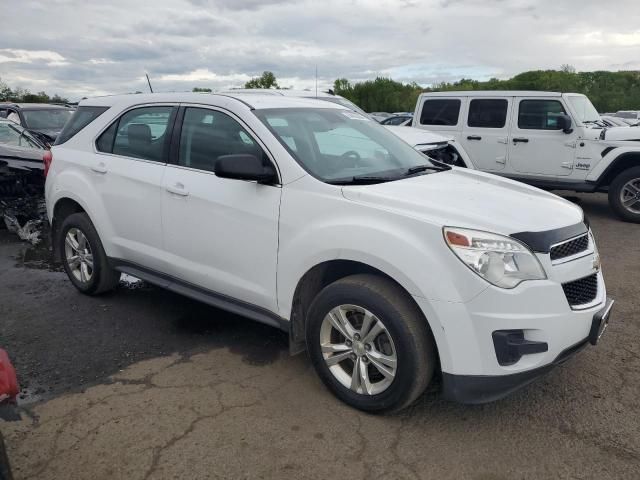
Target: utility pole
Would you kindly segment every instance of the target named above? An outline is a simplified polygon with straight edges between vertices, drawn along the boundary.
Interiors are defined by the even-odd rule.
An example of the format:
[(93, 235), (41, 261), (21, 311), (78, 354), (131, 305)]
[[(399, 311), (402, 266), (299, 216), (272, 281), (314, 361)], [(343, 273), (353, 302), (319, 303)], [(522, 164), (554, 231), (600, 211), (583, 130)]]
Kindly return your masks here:
[(153, 93), (153, 91), (150, 81), (148, 74), (149, 73), (145, 73), (148, 83), (149, 87), (151, 93)]

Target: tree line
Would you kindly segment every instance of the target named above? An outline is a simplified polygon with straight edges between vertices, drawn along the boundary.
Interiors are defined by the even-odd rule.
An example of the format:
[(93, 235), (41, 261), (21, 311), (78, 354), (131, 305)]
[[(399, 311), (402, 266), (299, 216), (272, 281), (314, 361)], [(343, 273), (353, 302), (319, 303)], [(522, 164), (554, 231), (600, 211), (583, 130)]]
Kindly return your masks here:
[(27, 103), (69, 103), (69, 100), (56, 94), (52, 96), (50, 96), (43, 91), (35, 93), (33, 93), (26, 89), (19, 87), (13, 88), (13, 89), (0, 79), (0, 101), (4, 102)]
[(337, 79), (334, 83), (334, 92), (349, 99), (368, 112), (380, 111), (413, 111), (419, 94), (423, 92), (438, 91), (483, 90), (519, 90), (552, 91), (582, 93), (588, 96), (599, 112), (614, 112), (620, 110), (640, 110), (640, 71), (612, 71), (576, 72), (571, 66), (565, 65), (559, 70), (540, 70), (523, 72), (509, 79), (504, 80), (493, 78), (487, 81), (481, 81), (464, 78), (455, 82), (444, 82), (425, 88), (415, 83), (406, 84), (382, 77), (352, 84), (346, 79)]
[[(574, 68), (564, 64), (560, 70), (539, 70), (523, 72), (509, 79), (490, 78), (487, 82), (464, 78), (454, 82), (443, 82), (427, 87), (423, 87), (416, 83), (401, 83), (390, 78), (380, 77), (373, 80), (351, 83), (346, 77), (335, 80), (333, 87), (334, 93), (346, 97), (368, 112), (382, 112), (413, 111), (419, 94), (423, 92), (437, 91), (484, 90), (526, 90), (572, 92), (587, 94), (599, 112), (614, 112), (618, 110), (640, 110), (640, 71), (610, 71), (576, 72)], [(20, 87), (12, 89), (0, 79), (0, 101), (40, 103), (69, 103), (68, 99), (57, 95), (50, 96), (43, 91), (34, 93)], [(245, 83), (245, 88), (279, 88), (274, 72), (265, 71), (260, 77), (253, 78)], [(208, 88), (194, 88), (193, 91), (212, 91)]]

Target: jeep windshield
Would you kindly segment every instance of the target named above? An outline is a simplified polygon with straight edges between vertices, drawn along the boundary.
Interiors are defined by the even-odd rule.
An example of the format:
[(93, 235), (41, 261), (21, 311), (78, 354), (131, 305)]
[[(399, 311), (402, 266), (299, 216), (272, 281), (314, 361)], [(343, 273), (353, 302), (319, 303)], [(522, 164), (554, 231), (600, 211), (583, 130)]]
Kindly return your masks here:
[(576, 119), (581, 123), (593, 123), (600, 122), (601, 118), (596, 109), (588, 98), (584, 96), (568, 96), (568, 99), (577, 117)]
[(431, 173), (449, 168), (429, 159), (370, 118), (349, 110), (312, 108), (259, 109), (254, 112), (305, 170), (325, 182), (338, 184), (361, 183), (377, 183), (396, 180), (412, 175)]

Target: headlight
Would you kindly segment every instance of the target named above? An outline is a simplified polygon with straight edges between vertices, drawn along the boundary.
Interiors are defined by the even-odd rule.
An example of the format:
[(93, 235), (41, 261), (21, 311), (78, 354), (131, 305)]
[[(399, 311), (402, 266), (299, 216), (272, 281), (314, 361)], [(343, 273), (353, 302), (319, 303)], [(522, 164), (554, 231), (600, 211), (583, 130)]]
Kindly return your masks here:
[(443, 229), (445, 241), (456, 256), (473, 271), (490, 283), (499, 287), (509, 289), (515, 287), (525, 280), (542, 280), (547, 278), (543, 268), (535, 255), (522, 243), (512, 238), (487, 232), (451, 227), (446, 227)]

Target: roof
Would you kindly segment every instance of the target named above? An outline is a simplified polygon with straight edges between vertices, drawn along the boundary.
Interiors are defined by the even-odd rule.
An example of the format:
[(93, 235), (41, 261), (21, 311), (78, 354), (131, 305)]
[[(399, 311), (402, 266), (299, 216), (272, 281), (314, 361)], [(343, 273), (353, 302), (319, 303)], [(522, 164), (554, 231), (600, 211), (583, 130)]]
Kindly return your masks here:
[(169, 93), (133, 94), (106, 96), (90, 98), (81, 102), (79, 106), (112, 106), (120, 104), (125, 105), (132, 105), (150, 103), (186, 103), (219, 105), (222, 99), (235, 99), (251, 108), (258, 109), (281, 108), (330, 108), (347, 109), (340, 105), (328, 102), (322, 102), (322, 104), (311, 98), (290, 97), (263, 93), (248, 93), (244, 91), (237, 93), (229, 91), (224, 93), (203, 93), (197, 92)]
[(504, 96), (513, 97), (559, 97), (563, 95), (580, 95), (582, 94), (570, 93), (535, 91), (518, 91), (514, 90), (492, 91), (476, 90), (478, 91), (455, 91), (433, 92), (426, 92), (421, 95), (428, 96), (461, 97), (466, 97), (470, 96), (479, 97), (500, 97)]
[(234, 89), (219, 91), (214, 93), (235, 95), (238, 94), (248, 94), (252, 95), (260, 94), (290, 97), (336, 97), (336, 95), (324, 91), (306, 90), (284, 89), (249, 89), (237, 88), (239, 89)]
[(54, 104), (38, 103), (22, 103), (6, 102), (2, 102), (0, 105), (16, 107), (23, 110), (33, 110), (56, 109), (61, 109), (68, 110), (73, 108), (65, 105)]

